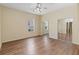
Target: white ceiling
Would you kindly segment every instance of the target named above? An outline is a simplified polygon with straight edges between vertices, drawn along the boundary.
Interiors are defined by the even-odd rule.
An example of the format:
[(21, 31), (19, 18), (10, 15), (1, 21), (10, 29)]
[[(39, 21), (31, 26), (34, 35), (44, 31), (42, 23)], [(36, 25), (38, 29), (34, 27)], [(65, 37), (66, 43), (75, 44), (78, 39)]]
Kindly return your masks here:
[(48, 9), (43, 9), (41, 13), (37, 13), (33, 12), (33, 10), (35, 7), (36, 3), (2, 3), (1, 5), (11, 8), (12, 8), (23, 11), (28, 12), (39, 15), (42, 15), (52, 11), (58, 10), (58, 9), (72, 5), (75, 5), (72, 3), (40, 3), (42, 4), (42, 8), (44, 8), (44, 7)]

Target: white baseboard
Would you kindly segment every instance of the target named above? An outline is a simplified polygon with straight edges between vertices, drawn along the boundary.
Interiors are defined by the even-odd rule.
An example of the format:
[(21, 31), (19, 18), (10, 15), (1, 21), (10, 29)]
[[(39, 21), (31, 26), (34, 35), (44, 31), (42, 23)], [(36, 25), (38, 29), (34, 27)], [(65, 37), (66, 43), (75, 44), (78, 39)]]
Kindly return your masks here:
[(49, 33), (49, 38), (58, 39), (58, 34), (56, 33)]
[(79, 45), (79, 42), (74, 42), (72, 41), (73, 44)]

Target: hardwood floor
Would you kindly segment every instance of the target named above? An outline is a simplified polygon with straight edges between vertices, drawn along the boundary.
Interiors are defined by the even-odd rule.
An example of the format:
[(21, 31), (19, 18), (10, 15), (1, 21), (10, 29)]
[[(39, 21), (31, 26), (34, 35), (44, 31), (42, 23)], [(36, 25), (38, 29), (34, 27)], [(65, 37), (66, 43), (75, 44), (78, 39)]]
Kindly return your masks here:
[(68, 34), (58, 33), (58, 39), (63, 41), (67, 41), (72, 42), (72, 34)]
[(48, 37), (46, 36), (42, 36), (40, 37), (32, 38), (20, 40), (14, 41), (13, 42), (3, 43), (2, 50), (0, 51), (0, 55), (69, 55), (74, 54), (72, 55), (79, 54), (79, 47), (78, 49), (79, 46), (73, 45), (72, 43), (59, 40), (52, 39), (48, 39)]

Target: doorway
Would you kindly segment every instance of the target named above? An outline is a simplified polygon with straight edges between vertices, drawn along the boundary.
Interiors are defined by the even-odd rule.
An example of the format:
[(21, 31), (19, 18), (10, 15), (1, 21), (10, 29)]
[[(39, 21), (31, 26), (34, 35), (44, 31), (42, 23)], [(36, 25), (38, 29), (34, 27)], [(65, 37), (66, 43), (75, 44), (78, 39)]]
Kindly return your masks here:
[(62, 41), (65, 41), (72, 42), (72, 22), (73, 24), (72, 20), (74, 19), (70, 18), (65, 18), (67, 19), (59, 19), (57, 22), (58, 26), (57, 24), (58, 30), (58, 39)]
[(48, 21), (44, 21), (43, 24), (43, 32), (44, 34), (48, 34)]
[(47, 24), (49, 24), (47, 20), (44, 20), (42, 23), (42, 32), (44, 36), (44, 38), (47, 38), (48, 40), (49, 36), (49, 25)]
[(72, 41), (72, 22), (67, 22), (66, 25), (66, 37), (67, 35), (66, 40), (71, 41)]

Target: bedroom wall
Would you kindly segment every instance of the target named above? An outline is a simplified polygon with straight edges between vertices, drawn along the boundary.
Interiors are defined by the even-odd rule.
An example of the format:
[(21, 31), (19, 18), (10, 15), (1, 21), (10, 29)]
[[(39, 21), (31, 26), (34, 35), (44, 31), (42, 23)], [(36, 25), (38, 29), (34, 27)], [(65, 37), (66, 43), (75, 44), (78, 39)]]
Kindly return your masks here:
[[(40, 16), (29, 13), (17, 10), (5, 7), (3, 7), (3, 27), (2, 25), (3, 29), (2, 27), (3, 31), (2, 37), (3, 36), (2, 42), (6, 42), (16, 40), (30, 37), (40, 35), (40, 29), (39, 31), (40, 27), (40, 21), (39, 23), (40, 19)], [(32, 20), (35, 19), (35, 31), (32, 32), (28, 32), (27, 28), (28, 30), (28, 28), (27, 24), (28, 20)]]
[(72, 21), (75, 22), (73, 24), (73, 28), (72, 32), (73, 34), (72, 38), (73, 38), (72, 42), (79, 45), (79, 4), (77, 4), (77, 16), (76, 20)]
[(72, 42), (75, 44), (79, 44), (79, 26), (78, 28), (79, 22), (79, 18), (78, 20), (79, 14), (79, 7), (78, 9), (79, 5), (78, 4), (74, 4), (74, 5), (63, 8), (60, 9), (53, 12), (51, 12), (47, 14), (43, 15), (43, 18), (44, 20), (47, 19), (49, 20), (49, 37), (51, 38), (58, 39), (57, 28), (57, 23), (58, 19), (62, 19), (66, 18), (71, 17), (73, 18), (72, 31)]
[(2, 32), (2, 7), (0, 5), (0, 47), (1, 49), (2, 41), (1, 43), (2, 38), (2, 34), (1, 36)]
[(65, 19), (61, 19), (57, 21), (57, 25), (58, 33), (66, 34), (66, 24)]

